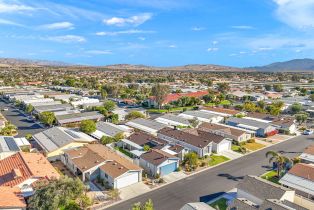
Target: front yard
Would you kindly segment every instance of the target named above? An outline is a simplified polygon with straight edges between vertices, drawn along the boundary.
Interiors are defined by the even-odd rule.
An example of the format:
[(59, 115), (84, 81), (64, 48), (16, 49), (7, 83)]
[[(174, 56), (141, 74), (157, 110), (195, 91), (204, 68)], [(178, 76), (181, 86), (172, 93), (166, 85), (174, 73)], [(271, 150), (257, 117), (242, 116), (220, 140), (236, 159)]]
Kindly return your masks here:
[(243, 146), (247, 149), (253, 151), (260, 149), (265, 147), (265, 145), (258, 143), (254, 142), (252, 143), (247, 143)]
[(226, 210), (227, 208), (227, 201), (229, 201), (225, 198), (221, 198), (216, 201), (210, 204), (210, 206), (218, 210)]
[(270, 171), (266, 173), (261, 176), (261, 178), (265, 179), (274, 183), (279, 184), (279, 178), (277, 176), (277, 172), (275, 171)]
[(230, 159), (224, 156), (213, 155), (209, 157), (211, 158), (210, 159), (208, 163), (209, 166), (213, 166), (224, 162), (229, 160)]

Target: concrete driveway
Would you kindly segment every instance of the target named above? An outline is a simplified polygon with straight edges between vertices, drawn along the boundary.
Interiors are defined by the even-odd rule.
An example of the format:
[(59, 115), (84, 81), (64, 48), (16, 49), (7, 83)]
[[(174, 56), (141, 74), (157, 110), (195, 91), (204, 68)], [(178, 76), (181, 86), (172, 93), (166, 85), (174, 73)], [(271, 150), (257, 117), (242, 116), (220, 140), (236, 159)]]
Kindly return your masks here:
[(123, 199), (127, 199), (135, 197), (143, 193), (148, 192), (151, 190), (149, 187), (142, 182), (140, 182), (120, 189), (120, 198)]
[(226, 150), (221, 152), (220, 151), (219, 155), (222, 155), (232, 160), (235, 159), (239, 158), (243, 156), (244, 155), (237, 152), (235, 152), (231, 150)]

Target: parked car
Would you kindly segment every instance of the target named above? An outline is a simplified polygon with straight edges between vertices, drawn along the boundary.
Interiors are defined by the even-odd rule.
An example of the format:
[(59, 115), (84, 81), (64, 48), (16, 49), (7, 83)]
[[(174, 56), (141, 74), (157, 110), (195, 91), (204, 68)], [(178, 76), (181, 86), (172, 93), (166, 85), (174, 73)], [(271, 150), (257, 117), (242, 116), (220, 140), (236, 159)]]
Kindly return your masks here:
[(8, 108), (3, 108), (3, 111), (8, 111)]
[(303, 134), (305, 135), (309, 135), (313, 134), (313, 130), (304, 130)]

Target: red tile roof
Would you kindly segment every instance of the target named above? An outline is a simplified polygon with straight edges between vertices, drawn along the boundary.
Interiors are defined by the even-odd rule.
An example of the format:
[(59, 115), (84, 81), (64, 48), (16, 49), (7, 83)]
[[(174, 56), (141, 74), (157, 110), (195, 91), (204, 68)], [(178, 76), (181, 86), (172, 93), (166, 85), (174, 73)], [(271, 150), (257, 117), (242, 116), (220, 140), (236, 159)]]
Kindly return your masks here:
[(287, 172), (290, 174), (307, 179), (314, 182), (314, 166), (310, 164), (299, 163), (295, 165)]
[[(208, 94), (208, 91), (206, 90), (202, 91), (200, 91), (188, 93), (177, 93), (169, 94), (166, 96), (164, 102), (163, 100), (163, 104), (165, 104), (169, 103), (173, 101), (177, 101), (179, 98), (184, 97), (191, 97), (200, 98)], [(154, 97), (153, 97), (150, 99), (154, 99)]]
[(26, 203), (18, 187), (2, 187), (4, 186), (0, 187), (0, 208), (6, 209), (21, 208), (26, 208)]
[(0, 186), (10, 186), (12, 187), (17, 185), (32, 177), (52, 179), (53, 178), (59, 178), (60, 176), (58, 173), (45, 157), (39, 153), (27, 153), (19, 152), (0, 161)]

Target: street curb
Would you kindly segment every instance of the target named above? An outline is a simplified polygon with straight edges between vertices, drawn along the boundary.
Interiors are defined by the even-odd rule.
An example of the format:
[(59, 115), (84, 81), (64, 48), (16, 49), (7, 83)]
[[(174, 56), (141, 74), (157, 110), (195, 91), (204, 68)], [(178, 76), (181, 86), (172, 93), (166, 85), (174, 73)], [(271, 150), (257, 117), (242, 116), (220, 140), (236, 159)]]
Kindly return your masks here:
[(199, 171), (189, 174), (185, 177), (172, 182), (166, 183), (162, 185), (156, 187), (147, 192), (140, 194), (136, 195), (136, 196), (125, 199), (108, 205), (103, 208), (104, 209), (111, 207), (124, 202), (142, 195), (146, 193), (148, 193), (166, 186), (173, 183), (181, 180), (198, 174), (219, 166), (240, 158), (242, 158), (255, 153), (257, 152), (282, 143), (293, 139), (298, 137), (300, 136), (294, 136), (290, 138), (280, 142), (278, 142), (269, 146), (266, 146), (262, 148), (249, 153), (231, 160), (231, 159), (224, 162), (218, 164), (214, 166), (205, 168)]

